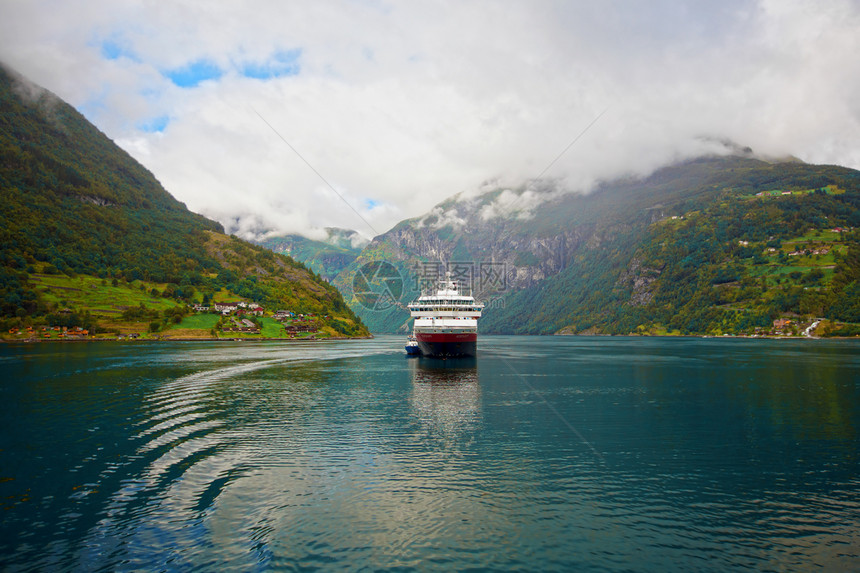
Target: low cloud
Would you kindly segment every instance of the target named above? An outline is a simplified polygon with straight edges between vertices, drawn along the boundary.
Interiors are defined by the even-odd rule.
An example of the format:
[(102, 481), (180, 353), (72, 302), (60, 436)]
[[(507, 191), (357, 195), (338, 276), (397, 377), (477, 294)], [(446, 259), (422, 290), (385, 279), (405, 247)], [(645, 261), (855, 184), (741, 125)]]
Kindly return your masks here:
[(543, 185), (542, 189), (537, 188), (532, 184), (518, 192), (506, 189), (494, 197), (492, 201), (481, 207), (478, 214), (481, 219), (486, 220), (500, 217), (505, 218), (530, 219), (533, 215), (533, 210), (540, 205), (555, 198), (561, 193), (570, 192), (577, 192), (584, 193), (590, 191), (590, 187), (581, 187), (573, 191), (554, 185)]
[(705, 153), (725, 153), (720, 141), (729, 140), (768, 156), (793, 155), (805, 161), (860, 167), (860, 76), (854, 72), (860, 47), (860, 6), (856, 2), (728, 1), (713, 5), (614, 1), (595, 4), (547, 1), (512, 3), (438, 1), (434, 3), (392, 4), (332, 2), (216, 5), (21, 2), (7, 6), (0, 28), (0, 59), (68, 101), (151, 170), (175, 197), (248, 237), (274, 230), (318, 235), (326, 226), (352, 228), (368, 236), (384, 232), (401, 219), (423, 215), (455, 192), (471, 198), (488, 189), (524, 189), (500, 194), (481, 214), (526, 216), (546, 195), (528, 186), (539, 174), (568, 192), (587, 192), (599, 180), (647, 174), (666, 163)]

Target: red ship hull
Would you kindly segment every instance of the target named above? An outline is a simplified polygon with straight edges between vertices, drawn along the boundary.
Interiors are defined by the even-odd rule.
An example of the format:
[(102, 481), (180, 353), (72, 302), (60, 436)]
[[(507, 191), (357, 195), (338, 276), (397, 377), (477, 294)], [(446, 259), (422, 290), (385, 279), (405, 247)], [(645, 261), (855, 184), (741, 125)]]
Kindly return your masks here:
[(432, 357), (447, 357), (476, 356), (477, 344), (477, 332), (415, 332), (416, 339), (418, 343), (422, 355)]

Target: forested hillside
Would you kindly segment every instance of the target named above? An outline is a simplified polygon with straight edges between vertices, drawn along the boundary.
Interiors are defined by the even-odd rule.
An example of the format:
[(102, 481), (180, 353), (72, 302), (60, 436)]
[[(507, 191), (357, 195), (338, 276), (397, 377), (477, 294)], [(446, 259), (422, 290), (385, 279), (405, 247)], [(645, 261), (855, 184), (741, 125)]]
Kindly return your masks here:
[(304, 264), (326, 280), (331, 280), (358, 257), (366, 241), (358, 241), (355, 231), (333, 228), (325, 229), (329, 235), (327, 239), (323, 241), (314, 240), (296, 234), (270, 237), (257, 242), (262, 246), (275, 252), (288, 255)]
[(512, 294), (507, 300), (507, 308), (489, 314), (486, 328), (505, 330), (505, 322), (513, 318), (509, 310), (531, 305), (538, 310), (516, 328), (522, 332), (612, 333), (751, 334), (770, 331), (774, 320), (784, 316), (799, 319), (825, 318), (840, 322), (860, 322), (858, 226), (860, 202), (856, 187), (850, 192), (833, 184), (817, 188), (788, 191), (781, 187), (760, 197), (740, 189), (725, 190), (709, 205), (663, 217), (646, 227), (643, 237), (629, 243), (622, 233), (595, 249), (587, 249), (566, 269), (540, 286)]
[[(335, 281), (365, 321), (380, 332), (409, 328), (405, 304), (414, 294), (414, 271), (435, 263), (468, 267), (475, 293), (489, 305), (481, 324), (482, 331), (499, 333), (708, 334), (768, 332), (780, 317), (797, 324), (825, 317), (820, 329), (842, 334), (854, 331), (848, 323), (860, 322), (858, 311), (858, 231), (860, 224), (860, 172), (842, 167), (805, 164), (796, 160), (764, 160), (739, 149), (732, 155), (705, 157), (664, 168), (645, 178), (606, 182), (587, 195), (565, 192), (549, 182), (532, 182), (517, 189), (500, 189), (472, 197), (455, 196), (421, 217), (405, 221), (373, 241)], [(389, 261), (405, 277), (401, 298), (383, 309), (366, 307), (353, 291), (355, 273), (370, 261)], [(505, 280), (485, 281), (484, 268), (503, 270)]]
[[(89, 326), (96, 328), (126, 311), (131, 292), (144, 291), (150, 296), (139, 304), (156, 308), (176, 306), (234, 296), (296, 311), (332, 314), (340, 334), (367, 334), (362, 324), (345, 305), (337, 291), (297, 261), (223, 234), (220, 224), (193, 213), (164, 190), (152, 174), (123, 151), (70, 106), (15, 73), (0, 67), (0, 200), (0, 314), (6, 327), (55, 315), (63, 309), (68, 314), (89, 316)], [(106, 282), (105, 289), (115, 288), (110, 300), (88, 303), (86, 297), (74, 299), (81, 308), (68, 308), (70, 297), (58, 295), (83, 290), (75, 286), (62, 286), (50, 277), (93, 277)], [(85, 292), (99, 290), (88, 282)]]

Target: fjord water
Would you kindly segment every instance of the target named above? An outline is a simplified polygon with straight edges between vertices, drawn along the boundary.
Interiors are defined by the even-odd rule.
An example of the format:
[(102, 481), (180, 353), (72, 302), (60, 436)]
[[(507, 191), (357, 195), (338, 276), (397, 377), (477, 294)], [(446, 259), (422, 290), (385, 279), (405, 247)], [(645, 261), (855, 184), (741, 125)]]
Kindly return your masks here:
[(477, 360), (466, 362), (405, 358), (400, 336), (372, 340), (317, 343), (114, 343), (9, 345), (0, 347), (0, 504), (0, 568), (11, 571), (74, 570), (465, 570), (722, 571), (740, 566), (762, 571), (849, 570), (860, 564), (860, 347), (850, 341), (819, 341), (545, 337), (482, 337)]

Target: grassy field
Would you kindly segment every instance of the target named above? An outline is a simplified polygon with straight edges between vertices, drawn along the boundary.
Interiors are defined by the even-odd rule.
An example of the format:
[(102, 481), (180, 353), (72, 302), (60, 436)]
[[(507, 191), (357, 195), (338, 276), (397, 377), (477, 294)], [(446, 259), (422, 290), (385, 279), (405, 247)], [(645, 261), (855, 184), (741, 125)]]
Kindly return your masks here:
[[(212, 332), (221, 317), (215, 314), (194, 314), (183, 318), (179, 324), (166, 326), (163, 330), (154, 334), (162, 338), (212, 338)], [(243, 332), (218, 332), (216, 336), (221, 338), (264, 339), (280, 339), (293, 338), (300, 339), (312, 336), (319, 338), (326, 338), (337, 334), (329, 326), (321, 332), (313, 333), (298, 333), (292, 338), (281, 323), (269, 317), (259, 317), (262, 327), (259, 334)]]
[(168, 325), (159, 332), (154, 334), (162, 338), (196, 338), (207, 339), (212, 338), (212, 331), (221, 316), (214, 314), (194, 314), (184, 317), (177, 325)]
[(821, 188), (797, 190), (773, 189), (765, 191), (760, 194), (756, 193), (757, 194), (742, 195), (742, 197), (750, 199), (759, 198), (769, 199), (782, 197), (784, 193), (789, 193), (794, 196), (811, 194), (821, 190), (830, 195), (839, 195), (845, 193), (845, 190), (835, 185), (831, 184)]
[(153, 297), (150, 293), (153, 288), (161, 290), (165, 287), (156, 283), (146, 283), (139, 281), (132, 283), (119, 282), (115, 287), (109, 280), (91, 276), (79, 275), (73, 278), (65, 275), (32, 274), (30, 279), (43, 294), (46, 301), (55, 304), (60, 308), (73, 308), (79, 311), (88, 311), (95, 316), (109, 318), (116, 318), (127, 308), (141, 305), (160, 311), (180, 305), (177, 301), (160, 297)]
[(288, 336), (282, 324), (274, 319), (268, 317), (264, 317), (261, 319), (262, 325), (261, 336), (265, 338), (287, 338)]
[(763, 254), (767, 262), (763, 264), (757, 264), (751, 259), (744, 259), (744, 275), (758, 279), (763, 278), (767, 281), (768, 286), (797, 284), (803, 286), (810, 286), (803, 282), (803, 277), (813, 270), (820, 270), (824, 276), (814, 283), (822, 286), (829, 284), (833, 276), (837, 256), (846, 254), (848, 246), (841, 242), (841, 234), (828, 229), (810, 231), (804, 235), (783, 241), (778, 249), (766, 252), (762, 243)]
[(220, 318), (220, 316), (216, 314), (205, 314), (196, 314), (184, 317), (180, 323), (172, 329), (181, 329), (204, 330), (208, 333), (215, 327)]
[(842, 241), (842, 234), (834, 231), (831, 229), (823, 229), (821, 230), (816, 230), (799, 237), (783, 242), (783, 245), (798, 243), (819, 242), (825, 242), (830, 243)]
[[(141, 339), (213, 339), (213, 332), (222, 316), (216, 314), (204, 313), (185, 316), (178, 324), (165, 323), (163, 319), (136, 321), (123, 321), (118, 313), (99, 314), (101, 332), (90, 337), (111, 339), (115, 337), (135, 334)], [(66, 277), (53, 278), (50, 285), (73, 289), (71, 293), (92, 293), (100, 289), (105, 298), (88, 298), (82, 294), (63, 299), (66, 303), (73, 304), (78, 311), (88, 309), (96, 316), (97, 310), (109, 304), (124, 302), (132, 307), (131, 302), (138, 300), (150, 308), (170, 308), (177, 305), (168, 300), (134, 297), (139, 290), (120, 287), (104, 287), (99, 280), (91, 277), (80, 277), (73, 279)], [(260, 317), (262, 328), (260, 334), (240, 332), (217, 332), (214, 338), (279, 339), (329, 338), (338, 336), (337, 332), (328, 325), (318, 332), (289, 334), (281, 323), (269, 317)], [(60, 330), (36, 326), (30, 330), (17, 328), (15, 332), (1, 332), (0, 340), (52, 339), (62, 339)], [(151, 322), (159, 324), (156, 332), (149, 332)], [(87, 290), (93, 284), (96, 288)]]
[(636, 330), (636, 334), (644, 336), (680, 336), (681, 332), (676, 329), (669, 329), (662, 325), (657, 324), (648, 326), (642, 325), (638, 326)]
[[(49, 274), (44, 272), (45, 265), (40, 265), (28, 278), (47, 304), (54, 305), (56, 313), (68, 309), (80, 315), (87, 313), (97, 322), (100, 331), (97, 336), (110, 338), (119, 335), (138, 334), (141, 338), (168, 337), (210, 338), (212, 329), (221, 317), (214, 314), (194, 314), (187, 316), (178, 324), (166, 324), (155, 333), (149, 333), (150, 323), (156, 320), (160, 322), (165, 311), (179, 307), (184, 308), (185, 304), (177, 300), (152, 294), (153, 290), (163, 292), (167, 284), (142, 281), (129, 282), (84, 275)], [(39, 338), (44, 339), (59, 338), (58, 332), (49, 330), (42, 332), (38, 326), (33, 332), (0, 333), (0, 338), (7, 339)], [(153, 315), (149, 318), (123, 319), (123, 312), (128, 309), (144, 307)], [(223, 290), (215, 293), (215, 300), (242, 301), (241, 297)], [(271, 325), (264, 336), (278, 336)]]

